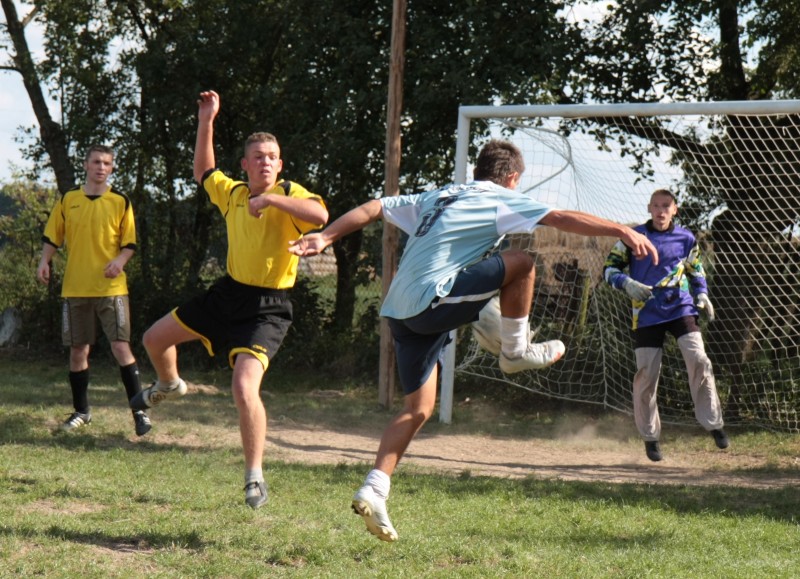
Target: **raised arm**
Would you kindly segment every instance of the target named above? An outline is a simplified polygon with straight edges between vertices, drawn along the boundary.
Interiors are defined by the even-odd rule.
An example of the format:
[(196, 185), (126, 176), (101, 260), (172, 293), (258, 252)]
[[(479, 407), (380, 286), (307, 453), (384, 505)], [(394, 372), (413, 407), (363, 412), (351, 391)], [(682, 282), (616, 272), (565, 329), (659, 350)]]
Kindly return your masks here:
[(367, 202), (351, 210), (336, 220), (328, 227), (320, 233), (307, 235), (300, 239), (290, 243), (289, 251), (295, 255), (304, 256), (317, 255), (338, 239), (363, 228), (376, 220), (381, 219), (383, 215), (382, 206), (379, 200), (375, 199)]
[(654, 264), (658, 264), (658, 252), (649, 240), (643, 235), (626, 226), (584, 212), (565, 210), (552, 210), (541, 220), (540, 224), (553, 227), (563, 231), (588, 236), (601, 236), (618, 238), (631, 249), (633, 255), (639, 260), (650, 254)]
[(205, 91), (200, 93), (198, 101), (198, 124), (194, 157), (193, 173), (196, 181), (200, 183), (205, 172), (216, 166), (213, 145), (213, 122), (220, 108), (220, 97), (215, 91)]

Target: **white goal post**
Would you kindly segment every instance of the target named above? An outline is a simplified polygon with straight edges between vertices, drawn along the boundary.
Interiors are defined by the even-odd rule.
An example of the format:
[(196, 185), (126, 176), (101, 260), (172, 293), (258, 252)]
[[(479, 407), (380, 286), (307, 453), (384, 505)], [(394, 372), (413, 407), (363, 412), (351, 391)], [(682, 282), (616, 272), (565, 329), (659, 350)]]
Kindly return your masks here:
[[(679, 195), (679, 222), (693, 230), (701, 244), (717, 319), (710, 323), (702, 318), (703, 334), (714, 368), (727, 424), (753, 425), (783, 431), (800, 431), (800, 195), (800, 100), (643, 104), (470, 106), (459, 107), (454, 182), (466, 183), (469, 158), (490, 137), (503, 136), (518, 145), (525, 155), (526, 171), (519, 190), (558, 208), (582, 210), (623, 223), (635, 224), (647, 221), (646, 203), (653, 190), (666, 187)], [(614, 239), (573, 236), (542, 227), (529, 236), (515, 236), (507, 242), (533, 253), (537, 262), (536, 291), (530, 320), (539, 340), (561, 338), (567, 345), (566, 357), (547, 370), (507, 376), (499, 372), (495, 358), (479, 349), (467, 327), (458, 331), (445, 354), (440, 399), (440, 421), (450, 423), (452, 416), (456, 374), (486, 379), (487, 384), (510, 385), (553, 398), (590, 403), (630, 414), (630, 385), (635, 368), (630, 330), (630, 302), (602, 281), (602, 263)], [(667, 340), (659, 390), (662, 421), (680, 424), (695, 422), (681, 355)]]

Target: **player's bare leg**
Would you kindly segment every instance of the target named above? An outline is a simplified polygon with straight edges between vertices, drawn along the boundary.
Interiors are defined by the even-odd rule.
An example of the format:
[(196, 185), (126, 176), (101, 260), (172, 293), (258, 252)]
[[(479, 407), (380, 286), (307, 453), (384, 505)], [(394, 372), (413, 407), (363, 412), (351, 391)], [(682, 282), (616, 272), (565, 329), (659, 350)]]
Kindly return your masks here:
[(120, 366), (127, 366), (134, 363), (136, 361), (128, 342), (115, 340), (110, 342), (112, 353), (115, 359)]
[(156, 372), (157, 378), (156, 382), (149, 387), (144, 389), (130, 401), (130, 406), (135, 410), (146, 410), (166, 399), (183, 396), (187, 390), (185, 382), (179, 378), (177, 363), (177, 344), (199, 339), (197, 335), (180, 325), (171, 314), (167, 314), (152, 325), (145, 333), (143, 337), (143, 342), (149, 358)]
[(244, 353), (236, 355), (232, 383), (232, 391), (238, 412), (240, 431), (245, 462), (245, 501), (251, 508), (258, 508), (267, 501), (267, 489), (263, 478), (262, 467), (264, 449), (267, 430), (267, 419), (266, 410), (260, 395), (260, 389), (265, 370), (261, 362), (255, 356)]
[(383, 433), (373, 469), (368, 475), (365, 483), (353, 498), (352, 507), (355, 512), (363, 517), (368, 530), (382, 540), (389, 542), (397, 540), (398, 536), (388, 516), (386, 504), (390, 488), (390, 478), (413, 438), (432, 415), (435, 407), (438, 375), (438, 368), (435, 367), (426, 381), (417, 391), (405, 396), (403, 409), (393, 418)]
[(501, 350), (499, 364), (502, 371), (508, 374), (527, 370), (544, 368), (551, 365), (561, 358), (565, 351), (565, 346), (559, 339), (541, 343), (530, 343), (529, 317), (533, 296), (535, 281), (535, 264), (533, 258), (523, 250), (506, 250), (501, 254), (506, 270), (500, 293), (501, 327)]
[(391, 476), (410, 443), (416, 434), (433, 414), (436, 398), (438, 374), (438, 369), (435, 365), (430, 375), (423, 385), (416, 391), (405, 396), (403, 409), (395, 416), (384, 431), (375, 461), (374, 468), (378, 469)]
[(500, 305), (502, 316), (508, 318), (528, 318), (533, 299), (535, 280), (535, 263), (532, 257), (522, 250), (515, 249), (502, 252), (501, 256), (505, 267), (505, 274), (500, 293)]
[(150, 360), (160, 381), (168, 382), (179, 379), (177, 363), (177, 345), (186, 342), (198, 339), (198, 336), (180, 325), (171, 314), (167, 314), (153, 324), (145, 333), (143, 337), (143, 344)]

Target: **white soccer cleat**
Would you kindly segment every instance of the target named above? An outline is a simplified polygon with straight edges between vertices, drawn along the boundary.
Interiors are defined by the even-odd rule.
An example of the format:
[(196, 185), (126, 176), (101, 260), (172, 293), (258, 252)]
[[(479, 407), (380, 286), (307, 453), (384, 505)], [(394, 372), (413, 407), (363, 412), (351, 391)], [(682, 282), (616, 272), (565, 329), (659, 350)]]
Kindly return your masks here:
[(376, 536), (381, 540), (388, 542), (395, 542), (398, 538), (398, 534), (390, 522), (386, 508), (385, 500), (378, 497), (371, 486), (364, 484), (354, 496), (352, 502), (352, 508), (354, 512), (362, 517), (366, 525), (369, 532)]
[(144, 389), (130, 400), (130, 407), (135, 410), (146, 410), (160, 404), (163, 400), (178, 398), (184, 396), (187, 391), (187, 384), (180, 378), (178, 383), (171, 388), (165, 388), (160, 382), (156, 381), (149, 387)]
[(479, 319), (471, 324), (474, 338), (484, 350), (498, 357), (501, 351), (501, 317), (499, 296), (494, 296), (481, 311), (479, 315)]
[(563, 342), (559, 340), (553, 340), (541, 343), (529, 343), (524, 354), (517, 358), (508, 358), (505, 354), (501, 353), (499, 363), (500, 368), (503, 373), (508, 374), (516, 373), (526, 370), (543, 369), (555, 363), (562, 357), (565, 352), (565, 346)]

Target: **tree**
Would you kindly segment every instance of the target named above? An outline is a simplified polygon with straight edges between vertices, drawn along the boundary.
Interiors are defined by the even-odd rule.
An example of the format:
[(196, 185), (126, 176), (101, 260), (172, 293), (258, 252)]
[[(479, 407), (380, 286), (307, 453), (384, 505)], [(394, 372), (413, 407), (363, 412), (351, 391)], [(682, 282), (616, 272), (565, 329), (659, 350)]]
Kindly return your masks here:
[(20, 74), (29, 97), (40, 128), (40, 145), (46, 153), (54, 172), (59, 190), (65, 192), (75, 184), (74, 172), (69, 159), (67, 139), (61, 126), (53, 120), (46, 102), (40, 74), (33, 60), (24, 32), (26, 26), (39, 14), (39, 6), (35, 7), (20, 21), (15, 4), (12, 0), (0, 0), (6, 19), (6, 31), (8, 38), (4, 39), (4, 43), (10, 42), (13, 48), (10, 64), (2, 65), (2, 69), (16, 72)]
[(25, 334), (29, 339), (55, 341), (61, 336), (56, 330), (60, 317), (60, 309), (57, 298), (60, 292), (59, 277), (63, 271), (61, 261), (56, 258), (50, 283), (46, 288), (36, 281), (35, 273), (42, 247), (41, 234), (59, 192), (24, 180), (15, 180), (0, 189), (0, 273), (0, 311), (13, 306), (20, 311), (25, 322)]
[[(531, 4), (476, 0), (468, 2), (409, 3), (408, 12), (403, 129), (403, 154), (401, 191), (406, 193), (452, 180), (457, 109), (460, 104), (495, 102), (532, 102), (548, 98), (568, 77), (570, 47), (579, 39), (579, 32), (557, 15), (564, 3), (550, 1)], [(391, 13), (390, 4), (368, 0), (335, 1), (329, 0), (299, 0), (288, 17), (286, 43), (281, 62), (286, 78), (285, 91), (297, 105), (278, 116), (287, 123), (284, 144), (290, 159), (313, 170), (309, 176), (329, 202), (333, 218), (380, 192), (382, 183)], [(365, 248), (360, 231), (333, 245), (339, 268), (335, 322), (343, 329), (351, 327), (355, 285), (363, 268), (358, 267)], [(368, 257), (375, 264), (374, 254)]]
[[(218, 166), (237, 175), (242, 141), (253, 130), (268, 130), (279, 136), (285, 160), (284, 177), (300, 182), (325, 196), (333, 218), (382, 190), (390, 18), (389, 5), (375, 0), (258, 0), (154, 1), (38, 0), (29, 15), (19, 20), (12, 0), (1, 0), (7, 19), (6, 41), (15, 46), (13, 69), (23, 74), (42, 131), (28, 152), (32, 159), (50, 158), (61, 188), (72, 184), (81, 151), (94, 140), (104, 140), (117, 148), (116, 184), (131, 195), (137, 211), (141, 246), (131, 279), (132, 297), (140, 293), (141, 315), (149, 321), (162, 312), (164, 294), (176, 301), (217, 272), (226, 252), (218, 213), (197, 190), (191, 174), (197, 92), (210, 87), (224, 98), (216, 134)], [(598, 23), (568, 21), (570, 4), (559, 0), (526, 3), (492, 0), (447, 1), (408, 4), (401, 192), (409, 192), (451, 180), (457, 113), (459, 104), (640, 101), (754, 98), (797, 95), (800, 64), (793, 51), (798, 9), (788, 1), (715, 0), (619, 2)], [(330, 325), (344, 335), (352, 331), (356, 286), (379, 271), (377, 236), (351, 235), (333, 246), (338, 262), (336, 309)], [(730, 202), (735, 210), (715, 223), (713, 232), (718, 256), (735, 249), (725, 246), (725, 219), (743, 219), (749, 202), (745, 188), (731, 187), (725, 199), (703, 199), (697, 187), (698, 207)], [(44, 24), (47, 60), (37, 65), (25, 60), (24, 25), (34, 17)], [(62, 124), (53, 123), (41, 106), (48, 90), (60, 96)], [(653, 143), (677, 137), (653, 130)], [(754, 67), (745, 66), (743, 53), (754, 54)], [(741, 137), (731, 130), (731, 147)], [(687, 156), (696, 144), (685, 140)], [(709, 72), (708, 62), (720, 63)]]

